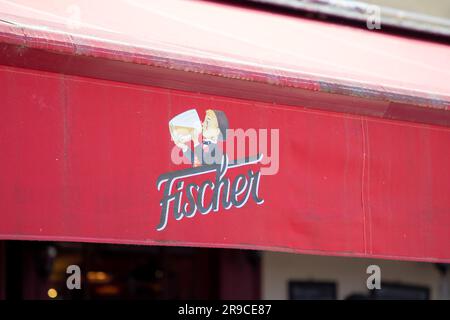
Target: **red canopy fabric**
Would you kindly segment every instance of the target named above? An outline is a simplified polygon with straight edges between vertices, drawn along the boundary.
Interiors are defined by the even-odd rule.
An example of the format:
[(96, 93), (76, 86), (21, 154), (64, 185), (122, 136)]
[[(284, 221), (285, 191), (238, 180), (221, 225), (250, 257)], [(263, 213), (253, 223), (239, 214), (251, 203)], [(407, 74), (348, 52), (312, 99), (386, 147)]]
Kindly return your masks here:
[[(245, 248), (318, 254), (375, 257), (440, 262), (450, 262), (450, 197), (450, 128), (450, 48), (445, 45), (343, 26), (202, 1), (62, 1), (0, 0), (0, 94), (2, 101), (0, 112), (0, 239), (16, 239)], [(170, 188), (162, 190), (169, 178), (197, 168), (170, 160), (174, 146), (167, 123), (175, 116), (194, 107), (202, 117), (211, 108), (225, 112), (231, 129), (279, 130), (279, 159), (277, 172), (257, 179), (253, 173), (262, 171), (262, 164), (256, 163), (230, 168), (226, 176), (233, 182), (238, 174), (248, 175), (253, 197), (243, 207), (223, 205), (216, 212), (179, 215), (178, 206), (171, 205), (170, 218), (161, 203), (168, 203)], [(193, 173), (185, 182), (199, 185), (221, 176), (210, 172)]]
[(343, 92), (347, 94), (369, 96), (374, 93), (386, 100), (401, 101), (403, 96), (417, 97), (417, 104), (448, 109), (450, 102), (450, 47), (441, 44), (417, 40), (344, 26), (203, 1), (150, 1), (138, 0), (98, 1), (44, 0), (40, 1), (26, 0), (11, 1), (1, 0), (0, 7), (2, 18), (0, 25), (0, 34), (11, 41), (11, 33), (17, 34), (15, 40), (33, 46), (72, 52), (76, 54), (98, 56), (189, 71), (193, 71), (235, 78), (322, 91)]

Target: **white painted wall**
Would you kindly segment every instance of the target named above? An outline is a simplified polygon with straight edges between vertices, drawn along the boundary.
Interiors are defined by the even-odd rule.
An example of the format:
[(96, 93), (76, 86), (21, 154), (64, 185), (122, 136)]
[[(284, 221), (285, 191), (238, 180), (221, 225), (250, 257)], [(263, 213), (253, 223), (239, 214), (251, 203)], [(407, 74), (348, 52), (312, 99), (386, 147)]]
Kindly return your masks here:
[[(417, 285), (430, 287), (430, 299), (449, 299), (448, 293), (443, 297), (441, 276), (435, 266), (431, 263), (417, 262), (396, 261), (373, 259), (303, 255), (287, 253), (262, 252), (262, 299), (288, 299), (288, 282), (292, 280), (315, 281), (331, 281), (336, 282), (338, 299), (343, 299), (353, 293), (360, 293), (367, 294), (366, 280), (368, 276), (365, 269), (372, 264), (380, 265), (381, 270), (381, 286), (383, 281), (401, 283), (407, 285)], [(445, 284), (450, 285), (448, 275)]]

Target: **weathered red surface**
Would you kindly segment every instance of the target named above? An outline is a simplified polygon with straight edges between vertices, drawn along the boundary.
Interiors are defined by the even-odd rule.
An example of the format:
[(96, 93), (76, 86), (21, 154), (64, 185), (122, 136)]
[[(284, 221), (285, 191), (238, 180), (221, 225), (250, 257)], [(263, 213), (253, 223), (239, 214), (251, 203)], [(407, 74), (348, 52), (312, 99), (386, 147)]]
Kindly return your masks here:
[[(0, 121), (0, 210), (1, 214), (0, 237), (4, 239), (35, 239), (123, 243), (252, 248), (320, 254), (361, 256), (450, 262), (450, 198), (447, 193), (450, 188), (450, 132), (448, 128), (333, 113), (171, 90), (6, 67), (0, 67), (2, 102)], [(231, 128), (278, 128), (280, 132), (280, 168), (276, 175), (261, 177), (260, 194), (264, 199), (262, 206), (250, 201), (244, 208), (225, 210), (175, 221), (171, 216), (166, 230), (156, 231), (160, 216), (162, 192), (156, 189), (158, 175), (187, 167), (173, 165), (170, 160), (171, 141), (167, 126), (170, 117), (191, 107), (197, 108), (200, 113), (211, 107), (227, 112)]]
[[(450, 50), (448, 46), (322, 23), (201, 2), (108, 2), (108, 15), (102, 14), (105, 2), (77, 2), (81, 12), (81, 26), (67, 27), (68, 1), (23, 1), (1, 2), (0, 43), (0, 238), (248, 248), (323, 254), (450, 262), (450, 114), (449, 72)], [(261, 177), (260, 194), (264, 201), (260, 206), (251, 201), (239, 209), (222, 210), (177, 221), (171, 216), (164, 231), (155, 230), (160, 220), (162, 191), (157, 191), (156, 180), (162, 174), (190, 166), (171, 164), (168, 122), (174, 115), (194, 107), (202, 114), (208, 108), (224, 110), (232, 128), (280, 129), (280, 165), (278, 174)], [(236, 176), (240, 169), (229, 173)]]
[[(0, 3), (0, 10), (3, 20), (0, 24), (0, 42), (18, 44), (27, 48), (39, 48), (75, 56), (88, 56), (211, 75), (273, 85), (371, 99), (393, 104), (392, 109), (397, 116), (402, 116), (402, 112), (396, 110), (396, 103), (407, 103), (434, 110), (442, 114), (450, 112), (450, 94), (448, 84), (450, 80), (450, 48), (442, 44), (410, 39), (316, 21), (200, 1), (144, 1), (140, 0), (114, 1), (44, 1), (21, 0)], [(339, 103), (334, 111), (348, 112)], [(381, 117), (392, 118), (390, 112), (381, 113)], [(361, 107), (357, 114), (366, 114), (365, 108)], [(106, 6), (109, 14), (103, 14)]]

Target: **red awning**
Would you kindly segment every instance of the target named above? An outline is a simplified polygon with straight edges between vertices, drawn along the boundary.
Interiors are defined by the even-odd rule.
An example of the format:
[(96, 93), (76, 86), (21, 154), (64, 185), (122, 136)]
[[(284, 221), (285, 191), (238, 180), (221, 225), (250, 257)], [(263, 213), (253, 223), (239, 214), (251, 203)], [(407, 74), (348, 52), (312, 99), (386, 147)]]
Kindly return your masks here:
[(22, 44), (28, 47), (44, 48), (79, 55), (102, 57), (187, 71), (198, 72), (236, 79), (241, 79), (278, 85), (371, 98), (448, 110), (450, 106), (450, 48), (445, 45), (316, 21), (201, 1), (145, 1), (141, 0), (103, 1), (42, 1), (20, 0), (0, 2), (2, 17), (0, 24), (1, 39)]
[[(442, 44), (339, 25), (203, 1), (62, 1), (0, 0), (0, 95), (3, 101), (0, 110), (0, 238), (244, 248), (322, 254), (449, 262), (450, 176), (450, 47)], [(258, 152), (249, 147), (242, 166), (222, 157), (220, 166), (207, 168), (186, 155), (185, 145), (174, 144), (171, 123), (179, 115), (197, 114), (184, 137), (208, 130), (202, 127), (212, 110), (217, 122), (228, 123), (230, 129), (250, 130), (266, 152)], [(199, 150), (221, 150), (216, 137)], [(219, 197), (220, 185), (234, 185), (228, 196)], [(274, 173), (262, 174), (275, 155)], [(189, 162), (174, 161), (172, 155), (181, 153), (181, 158)]]

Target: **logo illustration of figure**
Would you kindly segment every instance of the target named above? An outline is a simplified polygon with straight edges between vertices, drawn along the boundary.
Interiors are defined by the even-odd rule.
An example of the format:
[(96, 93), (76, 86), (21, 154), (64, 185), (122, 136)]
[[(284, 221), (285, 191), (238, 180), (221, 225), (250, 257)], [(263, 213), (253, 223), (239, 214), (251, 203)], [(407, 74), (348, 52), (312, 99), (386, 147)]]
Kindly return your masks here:
[[(191, 109), (174, 117), (169, 123), (169, 129), (175, 145), (182, 149), (184, 157), (189, 160), (191, 164), (195, 167), (206, 164), (219, 164), (222, 159), (223, 151), (219, 145), (221, 141), (226, 141), (226, 132), (228, 128), (228, 120), (224, 112), (217, 110), (207, 110), (202, 124), (197, 112), (195, 109)], [(190, 146), (192, 141), (193, 145), (193, 152)]]

